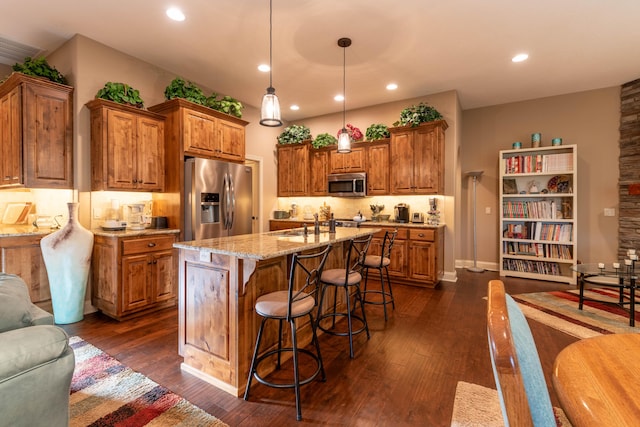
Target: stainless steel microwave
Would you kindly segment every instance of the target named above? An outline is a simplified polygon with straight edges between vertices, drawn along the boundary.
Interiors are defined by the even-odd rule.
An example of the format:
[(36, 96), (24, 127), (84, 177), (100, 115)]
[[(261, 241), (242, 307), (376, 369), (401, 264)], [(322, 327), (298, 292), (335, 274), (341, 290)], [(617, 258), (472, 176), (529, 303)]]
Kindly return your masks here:
[(328, 174), (328, 192), (330, 196), (349, 197), (362, 197), (366, 196), (366, 173), (344, 173), (340, 174)]

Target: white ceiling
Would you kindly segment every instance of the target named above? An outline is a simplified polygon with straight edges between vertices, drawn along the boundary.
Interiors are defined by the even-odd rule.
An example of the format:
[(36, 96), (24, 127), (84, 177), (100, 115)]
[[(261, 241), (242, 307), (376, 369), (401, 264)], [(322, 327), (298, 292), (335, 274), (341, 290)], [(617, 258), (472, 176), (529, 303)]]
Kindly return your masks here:
[[(456, 89), (464, 109), (613, 86), (640, 78), (640, 0), (438, 0), (273, 0), (273, 84), (280, 99), (284, 119), (292, 121), (342, 110), (342, 103), (333, 100), (334, 95), (342, 92), (343, 50), (336, 45), (339, 37), (350, 37), (354, 42), (346, 51), (346, 107), (351, 109)], [(217, 91), (258, 107), (269, 81), (268, 75), (258, 71), (256, 66), (269, 60), (269, 0), (55, 0), (3, 0), (0, 15), (0, 37), (37, 48), (46, 54), (56, 49), (75, 34), (83, 35)], [(169, 21), (164, 12), (170, 4), (181, 7), (188, 18), (183, 22)], [(530, 60), (515, 65), (509, 58), (522, 51), (529, 53)], [(388, 82), (396, 82), (400, 87), (391, 93), (384, 88)], [(292, 103), (301, 105), (298, 112), (289, 111)]]

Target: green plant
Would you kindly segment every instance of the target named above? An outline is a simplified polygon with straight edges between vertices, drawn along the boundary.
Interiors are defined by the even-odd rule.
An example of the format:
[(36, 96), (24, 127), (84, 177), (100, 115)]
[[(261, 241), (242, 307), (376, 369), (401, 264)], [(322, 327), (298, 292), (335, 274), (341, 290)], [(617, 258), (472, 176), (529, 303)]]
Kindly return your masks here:
[(165, 99), (170, 100), (176, 98), (182, 98), (201, 105), (206, 105), (207, 99), (206, 95), (203, 92), (196, 84), (178, 77), (175, 77), (165, 89), (164, 96), (165, 94)]
[(400, 120), (392, 124), (395, 126), (400, 126), (411, 125), (413, 128), (423, 123), (442, 119), (442, 115), (434, 108), (423, 102), (420, 103), (403, 109), (400, 114)]
[(139, 91), (126, 84), (117, 82), (107, 82), (96, 94), (96, 98), (107, 99), (119, 103), (132, 105), (141, 109), (144, 105), (144, 102), (140, 96)]
[(312, 146), (315, 148), (319, 148), (331, 145), (333, 145), (337, 144), (337, 140), (334, 136), (329, 134), (330, 133), (322, 133), (324, 134), (319, 134), (312, 142)]
[(66, 78), (54, 67), (50, 66), (44, 57), (33, 59), (30, 57), (26, 57), (24, 63), (21, 64), (17, 63), (13, 66), (13, 70), (28, 75), (42, 77), (46, 78), (56, 83), (67, 84)]
[(239, 118), (242, 117), (242, 110), (244, 107), (241, 102), (229, 96), (225, 96), (221, 99), (217, 99), (218, 94), (214, 93), (208, 98), (204, 93), (195, 83), (176, 77), (165, 89), (165, 99), (169, 100), (176, 98), (181, 98), (213, 109)]
[(368, 141), (373, 141), (382, 139), (390, 137), (390, 133), (387, 126), (383, 124), (371, 124), (366, 130), (365, 134)]
[(225, 96), (221, 99), (217, 99), (217, 94), (213, 94), (208, 98), (205, 105), (215, 110), (223, 112), (234, 116), (240, 118), (242, 117), (242, 109), (244, 108), (243, 104), (239, 101), (229, 96)]
[(310, 129), (303, 125), (294, 125), (287, 126), (284, 130), (277, 138), (279, 144), (291, 144), (300, 143), (307, 139), (311, 139), (311, 134)]

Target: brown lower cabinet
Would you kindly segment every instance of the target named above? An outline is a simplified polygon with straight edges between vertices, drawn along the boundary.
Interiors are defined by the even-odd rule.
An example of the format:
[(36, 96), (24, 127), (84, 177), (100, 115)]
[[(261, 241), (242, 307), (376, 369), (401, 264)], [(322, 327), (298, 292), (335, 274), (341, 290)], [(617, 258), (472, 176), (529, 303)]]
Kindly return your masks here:
[(177, 293), (177, 257), (172, 246), (176, 239), (176, 234), (155, 234), (130, 237), (124, 237), (95, 235), (92, 262), (93, 277), (92, 286), (92, 304), (105, 314), (119, 320), (175, 305)]
[[(385, 231), (393, 231), (396, 227), (398, 231), (391, 254), (391, 262), (389, 268), (389, 274), (392, 281), (417, 286), (433, 288), (438, 284), (444, 273), (444, 226), (436, 227), (423, 227), (395, 225), (391, 226), (387, 223), (383, 225), (373, 222), (360, 225), (362, 227), (381, 228), (380, 232), (374, 234), (368, 254), (380, 255)], [(310, 225), (314, 222), (289, 220), (270, 220), (270, 231), (302, 227), (305, 222)]]
[(0, 265), (2, 273), (13, 274), (20, 276), (28, 286), (31, 300), (35, 304), (46, 310), (52, 311), (50, 288), (47, 273), (40, 246), (40, 240), (47, 234), (39, 234), (37, 235), (27, 235), (0, 237)]
[[(438, 284), (444, 273), (444, 227), (404, 227), (397, 225), (398, 231), (391, 254), (391, 262), (389, 268), (389, 274), (392, 280), (411, 285), (433, 288)], [(397, 226), (378, 226), (373, 223), (360, 225), (363, 227), (378, 227), (382, 230), (373, 236), (369, 254), (380, 255), (385, 231), (393, 231)]]

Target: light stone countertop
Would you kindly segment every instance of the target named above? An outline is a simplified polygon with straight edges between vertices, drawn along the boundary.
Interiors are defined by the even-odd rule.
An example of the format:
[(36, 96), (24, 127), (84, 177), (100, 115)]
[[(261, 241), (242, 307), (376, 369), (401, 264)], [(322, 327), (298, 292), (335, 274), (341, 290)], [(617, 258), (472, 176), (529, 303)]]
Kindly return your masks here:
[[(360, 226), (363, 227), (396, 227), (419, 228), (438, 228), (446, 226), (443, 222), (438, 225), (430, 225), (426, 223), (401, 223), (393, 221), (373, 221), (369, 220), (361, 223)], [(270, 219), (270, 221), (277, 222), (288, 222), (313, 223), (315, 220), (306, 220), (295, 218), (289, 218), (287, 219)], [(321, 221), (322, 223), (327, 221)]]
[(303, 228), (275, 231), (263, 233), (250, 234), (174, 243), (174, 247), (181, 249), (197, 250), (203, 253), (211, 253), (234, 256), (247, 259), (262, 260), (291, 254), (302, 251), (323, 247), (329, 244), (337, 243), (373, 234), (381, 230), (377, 228), (354, 228), (338, 227), (335, 233), (328, 233), (328, 227), (320, 227), (321, 231), (319, 235), (313, 235), (313, 227), (309, 227), (307, 236), (302, 235)]
[(95, 235), (109, 237), (132, 237), (149, 235), (166, 234), (176, 234), (180, 233), (180, 229), (162, 229), (148, 228), (140, 230), (133, 230), (129, 229), (121, 230), (104, 230), (101, 228), (96, 228), (91, 230)]
[(0, 224), (0, 237), (13, 237), (26, 236), (47, 235), (57, 230), (46, 227), (39, 228), (32, 225), (16, 225)]
[[(53, 228), (45, 227), (41, 227), (39, 228), (32, 225), (14, 225), (0, 224), (0, 237), (11, 237), (47, 235), (58, 230)], [(169, 233), (176, 234), (180, 232), (180, 229), (155, 229), (133, 230), (127, 229), (120, 231), (107, 231), (100, 228), (90, 230), (96, 235), (111, 237), (131, 237), (144, 235), (165, 234)]]

